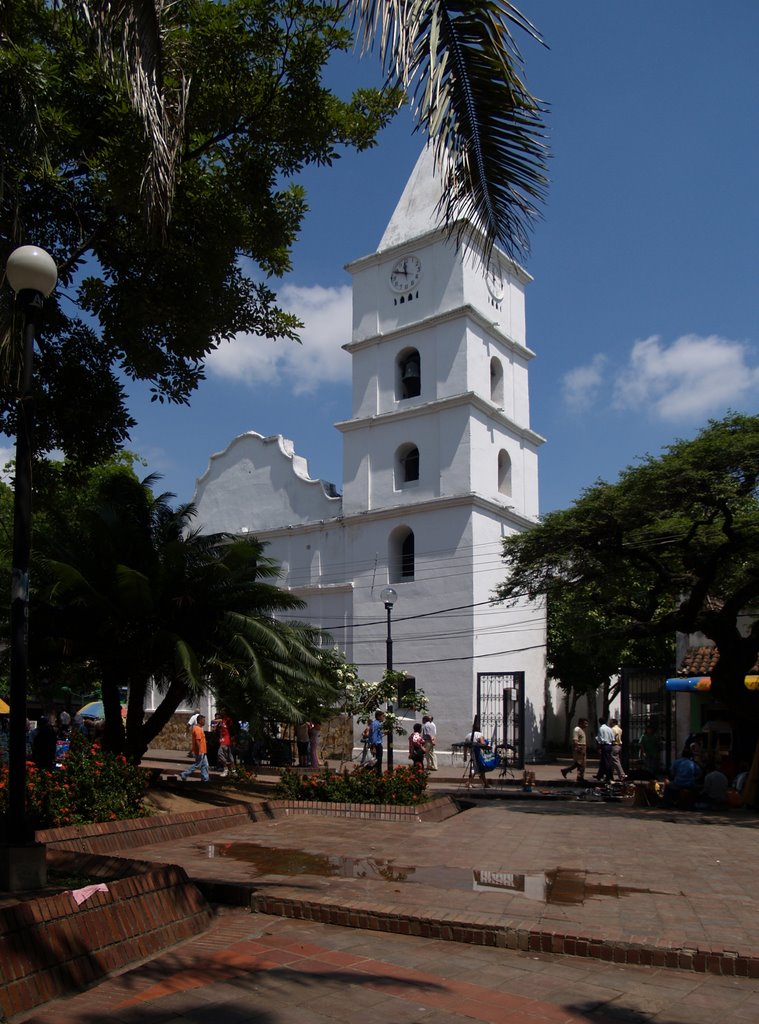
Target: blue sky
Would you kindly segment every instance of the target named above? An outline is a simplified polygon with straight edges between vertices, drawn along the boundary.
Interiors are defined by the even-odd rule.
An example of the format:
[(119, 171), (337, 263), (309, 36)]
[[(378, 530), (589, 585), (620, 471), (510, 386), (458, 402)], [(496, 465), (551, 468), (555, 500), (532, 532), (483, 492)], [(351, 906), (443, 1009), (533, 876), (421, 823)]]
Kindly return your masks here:
[[(548, 440), (540, 455), (541, 512), (567, 506), (598, 477), (613, 481), (621, 469), (732, 409), (755, 413), (759, 388), (759, 319), (757, 308), (759, 257), (759, 4), (744, 0), (642, 0), (612, 3), (607, 0), (535, 0), (521, 6), (541, 30), (550, 49), (521, 40), (530, 89), (551, 105), (551, 188), (526, 266), (534, 280), (527, 293), (528, 343), (538, 356), (531, 365), (532, 427)], [(294, 253), (293, 270), (279, 286), (281, 302), (304, 319), (303, 346), (240, 337), (209, 359), (207, 379), (186, 409), (151, 405), (144, 392), (133, 392), (132, 411), (138, 422), (131, 445), (163, 479), (161, 488), (188, 502), (210, 456), (246, 430), (289, 436), (314, 476), (342, 484), (341, 437), (331, 424), (350, 415), (350, 360), (340, 347), (350, 337), (350, 280), (343, 265), (375, 250), (422, 146), (403, 113), (368, 154), (347, 155), (332, 168), (311, 169), (303, 177), (311, 208)], [(357, 86), (378, 81), (377, 57), (345, 57), (333, 71), (342, 94)]]

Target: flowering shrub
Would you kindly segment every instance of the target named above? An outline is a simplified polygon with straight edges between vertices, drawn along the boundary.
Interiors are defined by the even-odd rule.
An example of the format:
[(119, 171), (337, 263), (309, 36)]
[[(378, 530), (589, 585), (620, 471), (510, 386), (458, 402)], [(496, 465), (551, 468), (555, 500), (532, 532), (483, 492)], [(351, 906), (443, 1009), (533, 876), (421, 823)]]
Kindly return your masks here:
[[(386, 670), (379, 682), (370, 682), (356, 677), (344, 683), (341, 710), (357, 719), (360, 723), (368, 723), (374, 716), (375, 710), (382, 709), (390, 702), (397, 705), (399, 690), (408, 677), (404, 671)], [(429, 701), (424, 691), (413, 689), (404, 695), (404, 710), (420, 712), (428, 711)], [(386, 711), (383, 730), (386, 734), (392, 733), (401, 736), (407, 734), (396, 711)]]
[(275, 794), (280, 797), (296, 800), (308, 800), (332, 802), (414, 805), (424, 800), (427, 783), (427, 773), (421, 766), (397, 768), (393, 773), (385, 773), (381, 776), (370, 770), (355, 767), (352, 772), (346, 769), (342, 774), (334, 774), (325, 768), (317, 775), (299, 773), (287, 768), (282, 770)]
[(244, 785), (252, 783), (257, 780), (257, 773), (253, 768), (239, 762), (237, 762), (228, 769), (228, 779), (229, 783), (240, 784)]
[[(97, 744), (91, 747), (85, 741), (73, 743), (60, 768), (50, 771), (38, 769), (33, 762), (26, 762), (26, 795), (27, 814), (36, 829), (138, 817), (144, 814), (143, 802), (147, 786), (148, 772), (129, 763), (124, 756), (103, 752)], [(0, 771), (0, 814), (5, 812), (7, 805), (7, 769), (3, 767)]]

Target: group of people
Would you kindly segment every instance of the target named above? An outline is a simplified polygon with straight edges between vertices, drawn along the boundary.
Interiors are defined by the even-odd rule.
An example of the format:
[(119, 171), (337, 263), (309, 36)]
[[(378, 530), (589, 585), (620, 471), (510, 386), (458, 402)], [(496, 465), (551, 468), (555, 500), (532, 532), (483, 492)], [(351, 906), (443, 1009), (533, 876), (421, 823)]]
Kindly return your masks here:
[[(184, 781), (195, 771), (199, 771), (202, 782), (210, 782), (207, 741), (205, 728), (206, 718), (202, 713), (197, 712), (190, 716), (187, 725), (190, 732), (190, 754), (193, 758), (193, 763), (177, 776), (179, 780)], [(211, 724), (211, 729), (216, 732), (218, 739), (217, 765), (220, 771), (220, 777), (225, 778), (235, 763), (233, 746), (236, 729), (235, 722), (225, 709), (217, 709), (216, 715)]]
[(299, 767), (309, 767), (315, 769), (320, 768), (319, 755), (319, 745), (321, 733), (321, 726), (320, 722), (305, 721), (296, 725), (295, 732)]
[[(597, 771), (593, 778), (597, 781), (607, 783), (614, 781), (622, 782), (627, 780), (627, 775), (622, 765), (621, 758), (623, 732), (617, 719), (602, 717), (599, 721), (598, 731), (595, 740), (599, 755), (599, 762)], [(580, 717), (573, 731), (572, 740), (572, 763), (560, 771), (565, 780), (571, 772), (577, 771), (577, 782), (585, 781), (588, 745), (587, 735), (588, 719)]]
[[(86, 738), (90, 738), (88, 726), (79, 713), (72, 715), (63, 709), (60, 713), (52, 712), (42, 715), (35, 721), (26, 720), (26, 756), (38, 768), (52, 771), (60, 760), (59, 754), (66, 751), (73, 734), (80, 733)], [(5, 720), (0, 722), (0, 764), (8, 764), (8, 740), (9, 734), (7, 716), (1, 716)]]
[[(599, 767), (593, 779), (600, 782), (626, 781), (627, 777), (621, 759), (623, 735), (619, 721), (615, 718), (607, 719), (603, 716), (600, 720), (595, 740), (599, 756)], [(587, 735), (588, 718), (580, 718), (574, 728), (572, 736), (572, 763), (561, 770), (564, 778), (573, 772), (577, 772), (577, 781), (584, 781), (587, 761), (588, 743)], [(660, 744), (653, 724), (648, 724), (637, 742), (637, 755), (643, 771), (650, 777), (655, 777), (660, 769)]]
[[(215, 733), (218, 739), (217, 767), (221, 778), (226, 778), (235, 764), (235, 748), (237, 732), (237, 724), (225, 709), (219, 708), (210, 724), (210, 730)], [(200, 772), (201, 781), (205, 782), (209, 781), (208, 743), (206, 729), (206, 718), (201, 712), (196, 712), (189, 718), (187, 726), (190, 731), (190, 753), (194, 762), (177, 777), (183, 781), (196, 771)], [(295, 733), (299, 767), (319, 768), (319, 746), (321, 731), (320, 722), (303, 721), (295, 726)]]
[[(729, 792), (733, 790), (739, 793), (745, 782), (747, 771), (740, 772), (731, 783), (727, 773), (727, 766), (719, 757), (705, 758), (700, 743), (691, 741), (690, 736), (681, 754), (671, 765), (662, 795), (663, 802), (669, 806), (683, 806), (702, 805), (708, 807), (727, 806)], [(625, 781), (627, 777), (621, 762), (622, 731), (617, 720), (601, 718), (595, 739), (599, 757), (598, 769), (593, 779), (599, 782)], [(637, 742), (637, 754), (643, 774), (650, 779), (660, 774), (660, 744), (653, 725), (648, 724)], [(588, 744), (587, 732), (588, 719), (580, 718), (574, 728), (572, 738), (572, 763), (560, 770), (564, 778), (576, 771), (577, 781), (584, 782), (587, 764)]]
[(673, 807), (702, 807), (716, 809), (729, 805), (731, 793), (738, 794), (739, 800), (748, 776), (748, 765), (742, 764), (732, 781), (728, 776), (729, 765), (726, 760), (719, 756), (705, 757), (700, 743), (688, 741), (679, 758), (672, 762), (662, 796), (663, 804)]
[[(421, 723), (415, 723), (408, 739), (408, 758), (414, 766), (420, 766), (429, 771), (438, 771), (436, 749), (437, 729), (432, 715), (425, 714)], [(383, 769), (385, 734), (385, 712), (377, 709), (373, 719), (364, 731), (364, 741), (367, 751), (372, 755), (374, 771), (381, 776)]]

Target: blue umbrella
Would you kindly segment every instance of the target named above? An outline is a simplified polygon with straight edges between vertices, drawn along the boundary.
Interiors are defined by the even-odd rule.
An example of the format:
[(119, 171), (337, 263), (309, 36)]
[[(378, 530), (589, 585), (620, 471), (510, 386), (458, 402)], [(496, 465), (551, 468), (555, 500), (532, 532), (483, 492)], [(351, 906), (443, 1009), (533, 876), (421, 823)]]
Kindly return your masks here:
[[(81, 708), (76, 712), (84, 718), (97, 719), (105, 719), (104, 705), (102, 701), (95, 701), (88, 703)], [(122, 704), (121, 709), (122, 717), (126, 716), (126, 707)]]

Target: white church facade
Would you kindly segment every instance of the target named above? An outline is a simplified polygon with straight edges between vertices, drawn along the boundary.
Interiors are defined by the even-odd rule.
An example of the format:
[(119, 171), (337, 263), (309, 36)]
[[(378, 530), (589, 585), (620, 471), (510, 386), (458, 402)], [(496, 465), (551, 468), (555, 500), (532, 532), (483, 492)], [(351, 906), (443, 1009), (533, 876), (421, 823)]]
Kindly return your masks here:
[(484, 734), (513, 744), (521, 761), (543, 745), (546, 708), (545, 611), (539, 604), (493, 605), (490, 598), (506, 571), (501, 556), (502, 538), (531, 528), (538, 516), (538, 451), (543, 439), (530, 428), (528, 368), (533, 355), (526, 343), (525, 292), (530, 276), (496, 248), (485, 266), (476, 238), (457, 245), (435, 224), (439, 189), (427, 150), (421, 156), (376, 251), (346, 267), (353, 279), (352, 339), (342, 344), (352, 359), (352, 406), (349, 418), (336, 424), (344, 442), (342, 496), (333, 485), (309, 478), (307, 464), (284, 437), (245, 433), (212, 457), (196, 488), (197, 524), (204, 532), (252, 533), (267, 544), (266, 553), (282, 566), (280, 585), (299, 595), (308, 605), (297, 617), (325, 628), (366, 679), (380, 679), (386, 664), (386, 612), (380, 592), (389, 584), (398, 594), (392, 613), (393, 667), (407, 672), (428, 696), (438, 731), (438, 749), (443, 764), (449, 760), (451, 745), (463, 739), (478, 712)]

